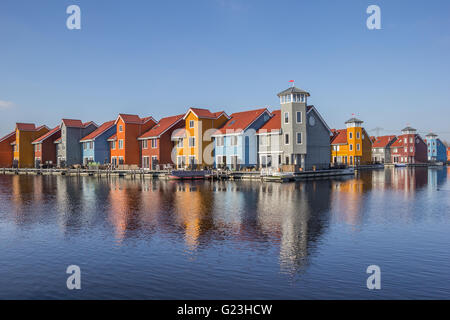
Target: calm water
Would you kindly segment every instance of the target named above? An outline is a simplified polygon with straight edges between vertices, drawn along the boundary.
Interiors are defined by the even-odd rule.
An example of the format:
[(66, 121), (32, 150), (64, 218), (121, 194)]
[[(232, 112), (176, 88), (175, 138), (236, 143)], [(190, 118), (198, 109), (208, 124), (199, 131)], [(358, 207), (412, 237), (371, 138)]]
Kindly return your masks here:
[[(149, 299), (170, 298), (182, 299), (239, 298), (259, 299), (348, 298), (450, 298), (450, 168), (438, 169), (391, 169), (362, 172), (359, 177), (286, 184), (251, 182), (205, 182), (137, 181), (88, 177), (24, 176), (0, 176), (0, 298), (52, 298)], [(66, 287), (66, 267), (73, 264), (80, 265), (82, 272), (82, 291), (69, 291)], [(366, 267), (373, 264), (379, 265), (382, 272), (381, 291), (369, 291), (366, 287)]]

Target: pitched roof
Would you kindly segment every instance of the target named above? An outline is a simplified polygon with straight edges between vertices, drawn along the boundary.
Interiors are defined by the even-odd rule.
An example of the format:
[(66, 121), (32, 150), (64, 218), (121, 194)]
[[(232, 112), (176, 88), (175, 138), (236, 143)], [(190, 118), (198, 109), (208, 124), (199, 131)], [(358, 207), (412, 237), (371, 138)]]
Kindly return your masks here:
[(54, 134), (60, 131), (60, 127), (58, 126), (57, 126), (42, 136), (33, 141), (32, 144), (36, 144), (41, 143), (48, 138)]
[(0, 137), (0, 142), (2, 142), (7, 139), (11, 137), (15, 136), (16, 131), (14, 131), (10, 133), (1, 138)]
[(333, 129), (332, 131), (334, 134), (331, 141), (331, 144), (346, 144), (347, 142), (347, 129)]
[(63, 122), (66, 127), (73, 127), (82, 128), (83, 126), (83, 124), (81, 120), (73, 119), (62, 119), (62, 124)]
[(31, 123), (16, 123), (16, 129), (20, 130), (21, 131), (35, 131), (36, 129), (35, 124)]
[(263, 133), (269, 133), (282, 130), (281, 129), (281, 110), (276, 110), (272, 112), (272, 118), (265, 123), (257, 132), (258, 134)]
[(257, 119), (264, 113), (270, 114), (266, 107), (261, 109), (252, 110), (241, 112), (231, 114), (230, 119), (219, 129), (213, 134), (217, 135), (231, 133), (237, 133), (245, 130)]
[(287, 89), (279, 93), (278, 92), (278, 97), (288, 94), (295, 93), (302, 93), (307, 95), (305, 96), (310, 96), (309, 92), (306, 91), (295, 87), (291, 87)]
[(80, 140), (80, 142), (82, 141), (95, 140), (96, 138), (115, 125), (115, 121), (113, 120), (109, 121), (104, 123), (99, 127), (91, 133), (85, 137)]
[(141, 118), (137, 115), (125, 114), (119, 114), (118, 118), (117, 118), (115, 122), (116, 124), (119, 118), (121, 118), (125, 124), (143, 124), (149, 121), (150, 120), (152, 120), (156, 122), (151, 116), (143, 118)]
[(185, 119), (189, 113), (189, 112), (193, 112), (199, 118), (214, 119), (218, 119), (221, 115), (225, 115), (227, 118), (231, 118), (223, 111), (215, 112), (213, 113), (209, 110), (208, 109), (196, 108), (190, 108), (186, 114), (184, 116)]
[(374, 148), (385, 148), (392, 140), (396, 138), (396, 136), (394, 135), (389, 135), (385, 136), (381, 136), (376, 138), (372, 146)]
[(107, 141), (113, 141), (117, 140), (117, 134), (116, 133), (112, 135), (112, 136), (107, 139)]
[(142, 139), (155, 138), (160, 136), (161, 135), (173, 126), (182, 120), (183, 120), (184, 114), (183, 115), (179, 115), (163, 118), (153, 127), (138, 138), (138, 139)]
[(408, 135), (404, 134), (406, 135), (402, 135), (398, 136), (398, 139), (390, 146), (393, 147), (400, 147), (404, 146), (404, 138), (406, 138), (410, 136)]

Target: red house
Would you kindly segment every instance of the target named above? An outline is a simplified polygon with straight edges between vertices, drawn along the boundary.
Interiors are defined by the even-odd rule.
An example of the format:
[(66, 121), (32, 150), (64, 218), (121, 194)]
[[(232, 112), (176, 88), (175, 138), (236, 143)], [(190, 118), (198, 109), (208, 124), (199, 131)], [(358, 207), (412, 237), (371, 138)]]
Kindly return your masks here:
[(14, 154), (13, 147), (13, 143), (15, 142), (16, 138), (16, 132), (14, 131), (1, 138), (0, 139), (0, 167), (6, 168), (8, 167), (12, 167)]
[(34, 146), (35, 164), (36, 168), (43, 166), (51, 166), (57, 164), (57, 153), (55, 141), (61, 138), (61, 129), (59, 125), (44, 135), (33, 141), (32, 143)]
[(423, 163), (427, 163), (428, 158), (427, 153), (427, 145), (414, 128), (407, 127), (402, 130), (402, 135), (398, 136), (398, 138), (391, 146), (391, 153), (392, 163), (411, 164)]
[(153, 127), (138, 138), (141, 143), (140, 143), (142, 159), (142, 168), (155, 170), (157, 165), (162, 165), (173, 164), (172, 157), (173, 146), (172, 137), (172, 133), (176, 130), (184, 127), (185, 121), (183, 120), (184, 114), (180, 115), (163, 118)]

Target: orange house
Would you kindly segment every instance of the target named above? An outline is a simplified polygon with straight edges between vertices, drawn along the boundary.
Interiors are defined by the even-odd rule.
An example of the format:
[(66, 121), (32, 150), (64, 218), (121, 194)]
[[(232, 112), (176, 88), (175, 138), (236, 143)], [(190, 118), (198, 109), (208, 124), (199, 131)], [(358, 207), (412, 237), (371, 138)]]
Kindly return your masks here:
[(212, 113), (208, 109), (190, 108), (184, 117), (185, 123), (185, 129), (183, 133), (178, 132), (174, 133), (173, 139), (176, 140), (177, 145), (176, 149), (177, 157), (177, 168), (183, 168), (187, 166), (194, 167), (210, 167), (214, 165), (214, 161), (212, 135), (216, 130), (224, 125), (230, 118), (224, 111)]
[(141, 118), (136, 115), (120, 114), (114, 124), (117, 126), (116, 133), (108, 139), (110, 146), (111, 162), (114, 166), (121, 165), (134, 165), (141, 166), (141, 158), (140, 143), (137, 138), (157, 124), (156, 121), (151, 117)]
[(49, 128), (45, 125), (38, 127), (35, 126), (35, 124), (25, 123), (16, 123), (16, 130), (15, 134), (16, 138), (15, 142), (13, 143), (14, 149), (14, 155), (13, 166), (20, 168), (31, 168), (35, 166), (34, 159), (35, 161), (34, 152), (34, 146), (32, 142), (43, 135), (49, 132)]
[(13, 147), (12, 145), (16, 139), (15, 140), (15, 136), (16, 132), (14, 131), (1, 138), (0, 139), (0, 168), (7, 168), (12, 166), (13, 162)]

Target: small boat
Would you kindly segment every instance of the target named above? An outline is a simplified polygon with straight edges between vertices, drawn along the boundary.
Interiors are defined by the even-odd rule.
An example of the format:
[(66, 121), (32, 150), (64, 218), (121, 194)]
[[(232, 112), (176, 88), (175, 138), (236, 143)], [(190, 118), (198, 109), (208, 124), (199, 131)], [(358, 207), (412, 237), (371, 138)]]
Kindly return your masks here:
[(402, 163), (397, 163), (396, 162), (395, 167), (406, 167), (406, 164)]
[(169, 179), (178, 180), (197, 180), (206, 179), (210, 177), (211, 175), (211, 171), (201, 170), (203, 171), (191, 171), (179, 170), (175, 171), (174, 169), (169, 176)]

